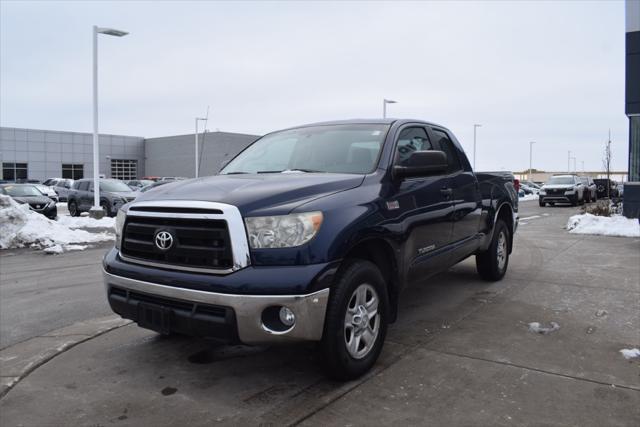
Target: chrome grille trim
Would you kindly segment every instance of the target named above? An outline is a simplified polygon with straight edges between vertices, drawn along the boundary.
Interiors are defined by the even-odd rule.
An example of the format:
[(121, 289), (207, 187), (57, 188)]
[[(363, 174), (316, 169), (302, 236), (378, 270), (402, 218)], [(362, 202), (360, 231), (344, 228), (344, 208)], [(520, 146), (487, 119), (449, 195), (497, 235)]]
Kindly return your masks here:
[[(251, 265), (248, 241), (243, 219), (237, 207), (232, 205), (215, 202), (172, 200), (162, 201), (144, 201), (134, 202), (129, 205), (126, 212), (127, 217), (147, 217), (171, 219), (171, 218), (225, 220), (227, 224), (232, 254), (233, 264), (232, 268), (220, 269), (189, 267), (155, 262), (128, 257), (119, 250), (119, 257), (124, 261), (137, 264), (165, 269), (187, 271), (220, 275), (228, 274)], [(130, 207), (159, 208), (196, 208), (222, 211), (222, 214), (202, 213), (174, 213), (147, 211), (131, 211)]]

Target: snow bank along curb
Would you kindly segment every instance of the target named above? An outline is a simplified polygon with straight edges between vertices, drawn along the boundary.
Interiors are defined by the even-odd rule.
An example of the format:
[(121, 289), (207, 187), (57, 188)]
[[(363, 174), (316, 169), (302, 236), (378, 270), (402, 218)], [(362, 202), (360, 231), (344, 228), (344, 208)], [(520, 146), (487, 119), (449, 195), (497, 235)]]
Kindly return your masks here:
[(70, 326), (56, 330), (40, 336), (34, 337), (4, 349), (0, 351), (0, 399), (22, 379), (37, 368), (63, 352), (83, 342), (130, 323), (132, 322), (115, 315), (109, 316), (76, 323)]
[[(19, 204), (9, 197), (4, 195), (0, 195), (0, 249), (31, 247), (44, 249), (51, 248), (48, 252), (59, 253), (66, 249), (75, 250), (83, 249), (86, 247), (69, 246), (80, 243), (93, 243), (114, 240), (113, 232), (105, 232), (93, 233), (83, 230), (74, 229), (80, 227), (94, 227), (96, 222), (100, 223), (99, 227), (106, 227), (109, 223), (113, 224), (113, 218), (108, 218), (112, 221), (97, 221), (90, 218), (73, 218), (65, 219), (61, 223), (49, 219), (42, 215), (30, 210), (27, 204)], [(78, 227), (68, 225), (73, 221), (79, 223)]]
[(587, 213), (585, 214), (575, 215), (569, 218), (566, 228), (570, 233), (577, 234), (584, 234), (623, 237), (640, 237), (640, 226), (637, 219), (630, 219), (620, 215), (616, 215), (609, 217), (597, 216)]
[(632, 348), (634, 349), (623, 349), (619, 350), (619, 351), (625, 359), (629, 360), (640, 357), (640, 349), (636, 348)]

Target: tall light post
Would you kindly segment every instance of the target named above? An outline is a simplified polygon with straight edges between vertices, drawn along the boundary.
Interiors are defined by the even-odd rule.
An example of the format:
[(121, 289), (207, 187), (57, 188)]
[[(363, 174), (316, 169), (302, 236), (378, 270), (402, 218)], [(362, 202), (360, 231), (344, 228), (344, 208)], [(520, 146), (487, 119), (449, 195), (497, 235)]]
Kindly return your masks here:
[(387, 117), (386, 108), (387, 104), (393, 104), (397, 103), (397, 101), (385, 99), (383, 99), (383, 118), (385, 118)]
[(532, 174), (532, 147), (534, 143), (535, 145), (535, 141), (531, 141), (529, 142), (530, 148), (530, 161), (529, 174), (528, 179), (531, 181), (533, 181), (531, 176)]
[(195, 178), (198, 178), (199, 174), (199, 158), (198, 139), (198, 122), (201, 121), (207, 121), (207, 118), (195, 118)]
[(474, 124), (474, 137), (473, 142), (474, 140), (473, 147), (473, 168), (475, 172), (476, 166), (476, 142), (477, 132), (477, 128), (483, 126), (480, 124)]
[(94, 197), (94, 204), (88, 213), (95, 218), (100, 218), (105, 215), (100, 205), (99, 184), (99, 146), (98, 123), (98, 34), (103, 34), (118, 37), (126, 36), (128, 32), (123, 31), (110, 28), (104, 28), (93, 25), (93, 175)]
[(568, 154), (568, 160), (567, 173), (570, 174), (571, 172), (570, 166), (571, 158), (571, 152), (569, 149)]

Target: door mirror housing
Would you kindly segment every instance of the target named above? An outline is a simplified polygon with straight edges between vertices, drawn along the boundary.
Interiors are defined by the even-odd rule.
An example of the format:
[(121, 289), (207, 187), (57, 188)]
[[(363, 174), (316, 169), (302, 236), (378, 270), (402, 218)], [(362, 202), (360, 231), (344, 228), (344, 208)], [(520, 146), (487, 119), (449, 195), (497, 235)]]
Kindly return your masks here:
[(401, 178), (428, 176), (442, 174), (446, 173), (448, 166), (446, 154), (442, 151), (428, 150), (430, 151), (416, 151), (411, 154), (406, 163), (406, 165), (394, 165), (393, 172), (396, 177)]

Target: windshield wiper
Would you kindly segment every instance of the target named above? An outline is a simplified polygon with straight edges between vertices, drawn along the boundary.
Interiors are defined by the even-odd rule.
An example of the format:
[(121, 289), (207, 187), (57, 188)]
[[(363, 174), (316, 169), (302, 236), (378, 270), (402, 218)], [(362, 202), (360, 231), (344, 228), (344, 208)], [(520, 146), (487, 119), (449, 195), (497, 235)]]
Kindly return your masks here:
[(325, 173), (325, 171), (316, 170), (310, 169), (296, 168), (292, 168), (290, 169), (281, 170), (265, 171), (260, 171), (256, 172), (259, 174), (274, 173), (287, 173), (293, 172), (314, 173)]
[(222, 175), (228, 175), (245, 174), (249, 174), (249, 172), (239, 171), (235, 171), (233, 172), (229, 172)]

